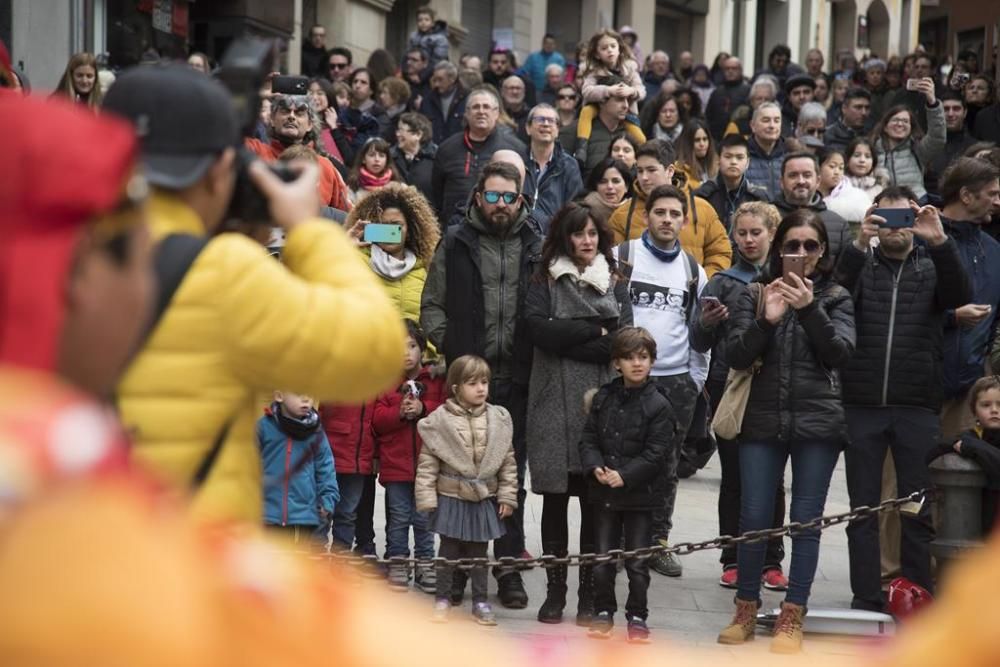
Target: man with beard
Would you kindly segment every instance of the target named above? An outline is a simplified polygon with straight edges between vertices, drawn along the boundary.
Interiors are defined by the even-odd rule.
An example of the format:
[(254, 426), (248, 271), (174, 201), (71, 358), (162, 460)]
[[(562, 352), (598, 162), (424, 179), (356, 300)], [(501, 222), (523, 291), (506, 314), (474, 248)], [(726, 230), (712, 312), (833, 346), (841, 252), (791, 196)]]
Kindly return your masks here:
[(497, 150), (505, 148), (512, 149), (522, 155), (526, 155), (526, 146), (509, 131), (498, 127), (500, 100), (494, 90), (485, 87), (471, 90), (465, 101), (465, 131), (450, 136), (440, 144), (435, 159), (432, 175), (432, 202), (444, 227), (457, 207), (465, 204), (484, 165), (488, 163)]
[(822, 196), (817, 192), (819, 183), (819, 167), (817, 159), (811, 152), (795, 152), (785, 155), (781, 168), (781, 190), (773, 203), (777, 206), (783, 217), (797, 209), (805, 208), (813, 211), (821, 218), (826, 228), (829, 243), (828, 254), (835, 262), (840, 252), (851, 242), (851, 233), (847, 222), (838, 214), (828, 209), (823, 201)]
[(318, 120), (307, 96), (274, 95), (272, 99), (272, 107), (269, 130), (270, 142), (266, 143), (254, 138), (245, 138), (245, 146), (263, 159), (270, 162), (276, 161), (287, 148), (299, 144), (308, 146), (320, 154), (316, 162), (320, 169), (319, 190), (321, 203), (342, 211), (350, 211), (351, 205), (346, 184), (316, 140), (319, 126)]
[[(847, 483), (852, 507), (876, 505), (881, 499), (882, 471), (887, 451), (891, 451), (900, 496), (931, 485), (925, 457), (938, 441), (943, 394), (940, 381), (945, 311), (961, 307), (971, 299), (970, 281), (960, 259), (957, 243), (946, 235), (936, 207), (917, 207), (912, 190), (893, 186), (880, 193), (861, 226), (858, 238), (842, 250), (837, 275), (838, 281), (853, 293), (857, 334), (857, 349), (842, 374), (844, 403), (850, 436), (845, 452)], [(853, 593), (852, 608), (883, 612), (885, 603), (881, 589), (878, 520), (873, 516), (851, 522), (847, 529), (850, 563), (850, 580)], [(904, 577), (933, 591), (929, 547), (934, 534), (928, 503), (916, 516), (901, 514), (902, 544), (897, 546)], [(886, 227), (880, 209), (912, 209), (915, 221), (912, 228)], [(914, 236), (924, 241), (920, 248), (914, 248)], [(872, 250), (871, 239), (877, 235), (880, 244)]]
[[(526, 453), (525, 430), (527, 387), (531, 364), (531, 348), (523, 337), (522, 312), (528, 282), (537, 271), (542, 241), (527, 224), (528, 212), (521, 190), (521, 178), (516, 168), (508, 163), (492, 162), (483, 167), (474, 190), (473, 205), (468, 208), (464, 224), (450, 226), (432, 261), (421, 300), (421, 324), (429, 339), (449, 362), (467, 353), (483, 357), (491, 367), (490, 402), (509, 409), (514, 425), (514, 447), (519, 479), (518, 507), (513, 516), (505, 519), (506, 535), (494, 543), (494, 557), (520, 557), (524, 551), (523, 517)], [(527, 607), (528, 597), (519, 572), (496, 570), (499, 599), (505, 607), (519, 609)], [(455, 582), (464, 591), (464, 579), (456, 571)]]

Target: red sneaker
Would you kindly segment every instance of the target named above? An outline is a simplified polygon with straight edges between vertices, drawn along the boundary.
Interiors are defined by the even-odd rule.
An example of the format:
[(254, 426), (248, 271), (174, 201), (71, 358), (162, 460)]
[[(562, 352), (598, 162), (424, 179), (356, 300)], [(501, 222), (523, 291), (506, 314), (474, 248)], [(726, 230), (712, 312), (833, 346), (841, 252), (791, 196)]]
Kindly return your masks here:
[(769, 590), (780, 591), (786, 591), (789, 583), (787, 577), (782, 573), (780, 569), (771, 569), (764, 572), (762, 576), (762, 585)]
[(725, 588), (736, 589), (738, 580), (738, 570), (734, 567), (724, 569), (724, 570), (719, 580), (719, 585)]

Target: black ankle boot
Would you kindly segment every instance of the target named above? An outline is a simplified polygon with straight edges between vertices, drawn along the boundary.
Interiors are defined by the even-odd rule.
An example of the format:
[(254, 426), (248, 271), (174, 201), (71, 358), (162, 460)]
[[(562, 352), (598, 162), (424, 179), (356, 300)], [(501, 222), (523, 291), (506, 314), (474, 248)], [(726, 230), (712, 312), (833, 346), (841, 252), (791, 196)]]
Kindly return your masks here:
[(594, 606), (594, 591), (593, 566), (580, 566), (579, 571), (578, 604), (577, 608), (576, 625), (583, 627), (589, 627), (593, 619), (595, 611)]
[(544, 602), (538, 611), (537, 618), (539, 622), (551, 624), (561, 623), (566, 602), (567, 584), (567, 565), (546, 568), (547, 582), (547, 594)]

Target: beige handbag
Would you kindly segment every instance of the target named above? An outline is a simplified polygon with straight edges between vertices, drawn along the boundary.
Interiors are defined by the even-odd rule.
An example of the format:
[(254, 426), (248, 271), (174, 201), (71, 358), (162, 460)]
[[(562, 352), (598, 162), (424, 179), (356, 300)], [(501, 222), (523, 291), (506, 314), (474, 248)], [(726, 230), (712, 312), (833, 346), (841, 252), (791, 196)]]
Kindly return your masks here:
[[(741, 431), (744, 417), (748, 402), (753, 378), (762, 364), (762, 360), (758, 358), (753, 363), (750, 368), (743, 370), (730, 369), (727, 378), (723, 394), (714, 414), (711, 426), (717, 437), (728, 440), (735, 440)], [(756, 290), (756, 319), (760, 318), (764, 311), (764, 301), (760, 284)], [(747, 289), (753, 289), (753, 283)]]

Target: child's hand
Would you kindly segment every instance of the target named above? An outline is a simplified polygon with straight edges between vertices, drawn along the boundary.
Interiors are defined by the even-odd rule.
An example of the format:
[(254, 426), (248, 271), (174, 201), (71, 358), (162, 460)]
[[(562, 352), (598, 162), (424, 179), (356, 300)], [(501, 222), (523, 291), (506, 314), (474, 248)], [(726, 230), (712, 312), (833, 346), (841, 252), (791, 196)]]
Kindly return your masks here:
[(504, 504), (499, 504), (498, 515), (500, 519), (505, 519), (512, 516), (514, 511), (512, 507), (508, 505)]
[(409, 420), (414, 420), (419, 418), (423, 411), (423, 405), (420, 400), (410, 395), (408, 395), (403, 398), (401, 405), (401, 418)]
[(953, 444), (953, 448), (956, 453), (961, 453), (961, 440), (956, 440)]
[(620, 488), (624, 486), (624, 482), (619, 472), (609, 469), (605, 471), (605, 483), (612, 488)]

